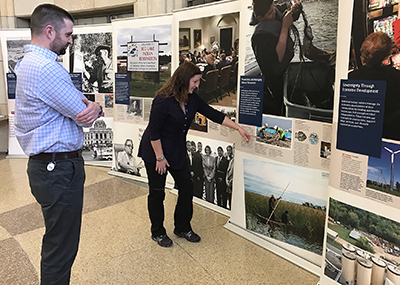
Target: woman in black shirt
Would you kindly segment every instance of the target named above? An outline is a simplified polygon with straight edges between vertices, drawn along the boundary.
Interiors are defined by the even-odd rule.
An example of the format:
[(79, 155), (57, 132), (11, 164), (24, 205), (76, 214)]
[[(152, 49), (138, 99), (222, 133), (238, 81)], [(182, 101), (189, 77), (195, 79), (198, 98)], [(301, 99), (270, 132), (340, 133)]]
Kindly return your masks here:
[(382, 137), (387, 139), (400, 140), (400, 102), (399, 98), (400, 82), (400, 71), (389, 65), (383, 65), (382, 62), (389, 57), (394, 44), (390, 37), (386, 34), (382, 32), (373, 32), (363, 42), (360, 50), (362, 66), (358, 69), (353, 71), (348, 74), (348, 79), (357, 80), (367, 80), (386, 81), (386, 91), (384, 108)]
[(166, 235), (166, 231), (163, 225), (164, 217), (164, 208), (163, 203), (165, 196), (164, 192), (167, 170), (173, 176), (178, 192), (178, 198), (174, 216), (175, 226), (174, 233), (179, 237), (183, 237), (192, 242), (200, 242), (200, 237), (192, 231), (190, 223), (193, 212), (193, 186), (186, 159), (186, 134), (197, 111), (213, 121), (237, 130), (248, 143), (251, 135), (222, 113), (212, 108), (199, 97), (194, 91), (198, 86), (201, 75), (200, 69), (191, 62), (186, 62), (179, 66), (167, 83), (159, 90), (152, 104), (149, 122), (141, 140), (138, 156), (143, 158), (147, 172), (149, 188), (148, 207), (151, 224), (152, 239), (156, 241), (160, 246), (168, 247), (172, 245), (172, 240)]

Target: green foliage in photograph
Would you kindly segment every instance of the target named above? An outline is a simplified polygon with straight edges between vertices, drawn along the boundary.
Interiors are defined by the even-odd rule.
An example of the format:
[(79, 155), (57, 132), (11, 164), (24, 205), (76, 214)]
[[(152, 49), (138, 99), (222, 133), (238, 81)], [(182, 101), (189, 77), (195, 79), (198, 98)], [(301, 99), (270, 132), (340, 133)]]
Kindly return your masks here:
[(387, 193), (391, 195), (398, 196), (400, 196), (400, 183), (398, 182), (395, 183), (395, 188), (394, 190), (390, 189), (390, 185), (388, 184), (381, 184), (375, 181), (369, 180), (367, 180), (366, 186), (371, 189), (372, 189)]
[(356, 228), (362, 231), (370, 233), (382, 238), (390, 242), (395, 244), (400, 245), (400, 223), (382, 217), (375, 214), (340, 202), (333, 199), (330, 200), (329, 216), (335, 220), (340, 222), (342, 226), (346, 227), (350, 230)]
[(160, 71), (159, 77), (156, 72), (131, 72), (130, 89), (130, 96), (143, 97), (154, 98), (156, 93), (168, 80), (171, 76), (171, 70), (170, 68)]
[[(289, 230), (293, 233), (309, 241), (322, 243), (324, 234), (324, 227), (326, 211), (308, 206), (306, 206), (281, 200), (278, 205), (275, 211), (276, 221), (280, 221), (280, 217), (285, 211), (289, 212), (290, 227)], [(246, 214), (255, 216), (258, 214), (267, 217), (269, 216), (268, 203), (270, 197), (246, 191), (245, 192), (245, 196)]]
[(361, 236), (356, 242), (355, 245), (360, 248), (365, 250), (373, 254), (376, 252), (374, 250), (367, 239)]
[(340, 250), (342, 249), (342, 244), (339, 243), (332, 239), (333, 238), (327, 237), (327, 243), (331, 245)]
[(349, 229), (347, 229), (341, 225), (335, 224), (329, 224), (329, 228), (336, 232), (340, 238), (351, 243), (354, 243), (354, 240), (349, 237), (351, 230)]

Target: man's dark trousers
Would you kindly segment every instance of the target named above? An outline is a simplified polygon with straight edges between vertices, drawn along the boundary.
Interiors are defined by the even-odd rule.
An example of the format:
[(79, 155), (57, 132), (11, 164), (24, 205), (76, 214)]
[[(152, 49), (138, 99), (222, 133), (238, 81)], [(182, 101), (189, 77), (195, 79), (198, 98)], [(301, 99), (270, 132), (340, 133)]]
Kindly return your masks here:
[(76, 256), (78, 249), (80, 234), (82, 216), (83, 196), (83, 191), (85, 178), (84, 163), (83, 157), (79, 157), (55, 161), (55, 167), (51, 172), (47, 169), (50, 161), (40, 160), (32, 157), (29, 159), (27, 172), (32, 193), (41, 206), (46, 230), (42, 240), (41, 265), (41, 284), (59, 284), (57, 285), (69, 284), (72, 265)]

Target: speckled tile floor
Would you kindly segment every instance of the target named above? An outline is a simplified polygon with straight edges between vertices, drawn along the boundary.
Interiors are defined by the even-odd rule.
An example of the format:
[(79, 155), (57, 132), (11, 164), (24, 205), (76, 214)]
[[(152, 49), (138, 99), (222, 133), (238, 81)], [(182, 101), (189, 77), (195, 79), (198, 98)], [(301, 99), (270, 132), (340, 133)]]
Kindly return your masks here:
[[(276, 284), (300, 284), (315, 285), (320, 278), (233, 233), (223, 227), (229, 217), (195, 204), (192, 226), (203, 239), (199, 244), (192, 244), (183, 239), (177, 238), (173, 233), (173, 211), (177, 196), (168, 192), (165, 200), (167, 232), (175, 244), (170, 248), (161, 248), (150, 237), (146, 198), (147, 189), (118, 177), (110, 176), (106, 167), (86, 166), (87, 179), (85, 186), (84, 210), (80, 248), (72, 270), (71, 284)], [(27, 159), (9, 159), (0, 153), (0, 171), (2, 179), (0, 185), (0, 284), (15, 285), (39, 284), (40, 247), (44, 228), (40, 209), (30, 192), (26, 172)]]

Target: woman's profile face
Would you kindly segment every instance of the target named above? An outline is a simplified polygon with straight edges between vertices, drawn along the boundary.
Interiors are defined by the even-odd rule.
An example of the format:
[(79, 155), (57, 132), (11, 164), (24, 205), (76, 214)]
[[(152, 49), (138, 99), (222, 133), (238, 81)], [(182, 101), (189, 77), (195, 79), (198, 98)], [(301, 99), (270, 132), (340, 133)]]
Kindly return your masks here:
[(195, 88), (196, 89), (199, 85), (201, 75), (199, 74), (197, 74), (195, 75), (191, 78), (189, 82), (189, 86), (188, 90), (189, 94), (192, 94)]

